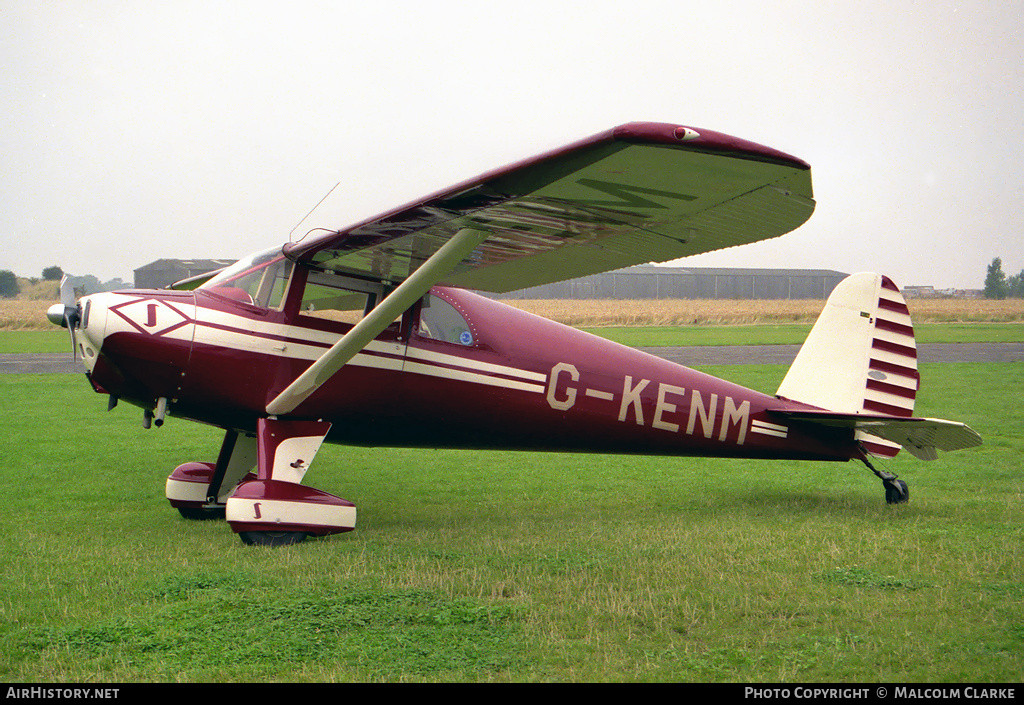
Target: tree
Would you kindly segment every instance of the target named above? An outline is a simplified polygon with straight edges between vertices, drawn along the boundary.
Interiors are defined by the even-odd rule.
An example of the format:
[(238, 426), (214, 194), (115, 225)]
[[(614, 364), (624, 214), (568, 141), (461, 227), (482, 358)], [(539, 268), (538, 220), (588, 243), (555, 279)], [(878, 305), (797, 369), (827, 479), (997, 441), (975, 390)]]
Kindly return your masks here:
[(988, 299), (1006, 299), (1008, 292), (1008, 286), (1005, 275), (1002, 269), (1002, 265), (1001, 258), (996, 257), (988, 267), (984, 287), (984, 296)]
[(78, 296), (103, 291), (102, 284), (95, 275), (87, 274), (89, 275), (79, 275), (69, 276), (69, 279)]
[(12, 298), (18, 295), (20, 289), (15, 274), (11, 271), (3, 269), (0, 273), (0, 298)]
[(43, 269), (42, 274), (43, 280), (50, 281), (60, 280), (63, 275), (63, 270), (58, 266), (54, 265)]
[(1008, 296), (1011, 298), (1024, 298), (1024, 269), (1019, 274), (1010, 276), (1007, 281), (1008, 287)]

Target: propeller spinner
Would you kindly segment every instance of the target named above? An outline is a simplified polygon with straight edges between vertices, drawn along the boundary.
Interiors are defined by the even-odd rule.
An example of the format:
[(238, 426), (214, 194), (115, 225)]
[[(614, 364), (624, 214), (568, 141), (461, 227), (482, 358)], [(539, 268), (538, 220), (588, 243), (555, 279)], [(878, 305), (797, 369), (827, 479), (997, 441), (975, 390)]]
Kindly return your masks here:
[(54, 324), (67, 328), (70, 333), (73, 356), (77, 362), (77, 343), (75, 331), (81, 319), (81, 313), (75, 298), (73, 285), (66, 274), (61, 278), (60, 289), (60, 297), (61, 303), (49, 307), (46, 314), (49, 321)]

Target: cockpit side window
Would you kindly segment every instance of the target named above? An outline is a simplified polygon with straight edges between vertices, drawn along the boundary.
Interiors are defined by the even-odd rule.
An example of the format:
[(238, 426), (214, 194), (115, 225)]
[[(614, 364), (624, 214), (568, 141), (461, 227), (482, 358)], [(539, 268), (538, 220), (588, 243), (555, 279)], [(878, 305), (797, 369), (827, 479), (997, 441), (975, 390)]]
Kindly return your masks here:
[(257, 254), (236, 263), (205, 283), (200, 288), (211, 293), (227, 298), (263, 308), (278, 309), (282, 307), (290, 278), (294, 267), (292, 262), (281, 255), (279, 248), (274, 250)]
[(424, 297), (420, 315), (418, 333), (421, 337), (464, 346), (471, 346), (475, 343), (470, 324), (452, 304), (437, 296), (428, 295)]
[(265, 269), (254, 297), (256, 305), (268, 308), (278, 309), (282, 306), (293, 267), (293, 261), (285, 259), (274, 262)]

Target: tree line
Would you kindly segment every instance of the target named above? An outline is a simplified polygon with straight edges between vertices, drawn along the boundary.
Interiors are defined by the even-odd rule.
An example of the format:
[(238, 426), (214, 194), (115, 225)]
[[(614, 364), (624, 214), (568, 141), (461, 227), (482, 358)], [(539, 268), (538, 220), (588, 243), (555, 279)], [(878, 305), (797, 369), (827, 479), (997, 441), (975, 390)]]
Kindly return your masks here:
[(1003, 271), (1001, 258), (996, 257), (988, 267), (984, 285), (984, 298), (991, 299), (1024, 298), (1024, 270), (1017, 274), (1007, 277)]
[[(102, 283), (95, 275), (69, 275), (69, 278), (76, 291), (76, 295), (121, 289), (131, 288), (132, 284), (117, 278)], [(14, 298), (21, 292), (17, 277), (11, 270), (0, 270), (0, 298)], [(52, 266), (43, 269), (41, 280), (46, 281), (60, 281), (65, 273), (60, 266)], [(31, 278), (30, 283), (37, 283), (39, 279)]]
[[(988, 267), (984, 285), (984, 298), (991, 299), (1024, 298), (1024, 270), (1017, 274), (1007, 277), (1003, 271), (1001, 258), (996, 257)], [(116, 278), (107, 282), (100, 282), (94, 275), (70, 276), (74, 286), (82, 293), (93, 293), (131, 287), (131, 284)], [(17, 296), (20, 290), (16, 275), (8, 270), (0, 270), (0, 298), (12, 298)], [(41, 271), (43, 281), (53, 280), (58, 282), (65, 272), (58, 266), (50, 266)]]

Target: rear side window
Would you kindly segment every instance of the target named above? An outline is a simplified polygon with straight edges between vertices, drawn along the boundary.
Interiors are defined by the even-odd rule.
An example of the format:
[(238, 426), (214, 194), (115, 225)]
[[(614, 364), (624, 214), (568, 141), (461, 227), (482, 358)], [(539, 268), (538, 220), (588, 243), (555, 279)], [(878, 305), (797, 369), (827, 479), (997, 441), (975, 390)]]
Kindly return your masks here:
[(464, 346), (472, 346), (475, 342), (470, 326), (464, 317), (450, 303), (438, 297), (429, 295), (424, 298), (421, 310), (418, 333), (421, 337)]
[(367, 305), (368, 293), (353, 291), (337, 286), (333, 286), (320, 283), (308, 283), (303, 293), (300, 308), (300, 314), (320, 318), (353, 324), (362, 318), (365, 309)]

